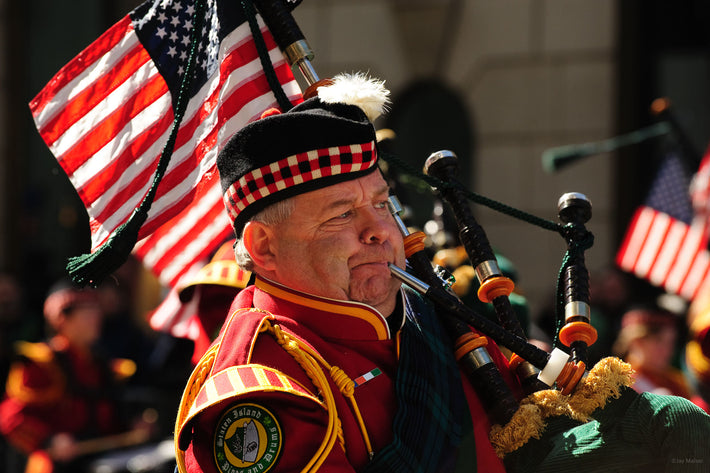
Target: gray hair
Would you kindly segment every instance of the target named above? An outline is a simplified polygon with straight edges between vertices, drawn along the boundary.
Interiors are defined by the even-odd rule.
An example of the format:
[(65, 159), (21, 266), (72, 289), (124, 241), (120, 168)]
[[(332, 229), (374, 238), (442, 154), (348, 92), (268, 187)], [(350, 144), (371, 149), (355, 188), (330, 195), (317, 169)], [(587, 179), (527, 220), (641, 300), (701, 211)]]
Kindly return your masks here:
[[(290, 217), (295, 207), (293, 198), (286, 199), (272, 204), (253, 216), (247, 223), (252, 222), (258, 222), (267, 225), (276, 225), (282, 223)], [(254, 263), (249, 253), (244, 245), (242, 235), (236, 239), (236, 243), (234, 248), (236, 263), (243, 269), (247, 271), (254, 271)]]

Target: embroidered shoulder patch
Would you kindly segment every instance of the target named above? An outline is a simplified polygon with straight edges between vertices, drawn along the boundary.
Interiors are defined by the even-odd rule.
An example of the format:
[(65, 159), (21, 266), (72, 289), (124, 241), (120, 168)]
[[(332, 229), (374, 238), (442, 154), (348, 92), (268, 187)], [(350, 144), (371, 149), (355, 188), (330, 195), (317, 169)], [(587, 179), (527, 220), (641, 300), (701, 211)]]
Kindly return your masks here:
[(283, 441), (281, 428), (275, 416), (267, 409), (259, 405), (247, 403), (232, 406), (226, 410), (217, 423), (214, 440), (214, 458), (219, 471), (223, 473), (264, 473), (275, 465), (280, 455)]

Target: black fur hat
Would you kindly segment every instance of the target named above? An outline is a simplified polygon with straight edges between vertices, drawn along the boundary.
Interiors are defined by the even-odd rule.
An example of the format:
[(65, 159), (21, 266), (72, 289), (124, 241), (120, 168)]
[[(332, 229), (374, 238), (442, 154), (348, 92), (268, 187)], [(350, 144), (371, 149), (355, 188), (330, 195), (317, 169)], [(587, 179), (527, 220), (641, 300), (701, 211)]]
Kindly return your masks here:
[(224, 202), (234, 226), (236, 236), (240, 236), (244, 226), (250, 218), (269, 205), (292, 196), (363, 176), (377, 169), (376, 135), (372, 122), (383, 111), (388, 93), (381, 82), (368, 79), (361, 75), (334, 77), (332, 85), (318, 88), (318, 96), (305, 101), (285, 113), (266, 113), (264, 117), (246, 126), (232, 137), (217, 157), (217, 165), (220, 175)]

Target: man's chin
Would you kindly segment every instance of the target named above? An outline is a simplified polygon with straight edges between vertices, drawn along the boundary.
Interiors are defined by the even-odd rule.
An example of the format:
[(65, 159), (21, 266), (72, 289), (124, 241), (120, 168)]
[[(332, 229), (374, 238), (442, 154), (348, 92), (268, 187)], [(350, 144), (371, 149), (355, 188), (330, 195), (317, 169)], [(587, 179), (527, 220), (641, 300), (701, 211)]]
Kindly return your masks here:
[(369, 279), (361, 284), (353, 285), (350, 294), (351, 300), (364, 303), (372, 306), (376, 306), (395, 301), (401, 283), (390, 277), (374, 277)]

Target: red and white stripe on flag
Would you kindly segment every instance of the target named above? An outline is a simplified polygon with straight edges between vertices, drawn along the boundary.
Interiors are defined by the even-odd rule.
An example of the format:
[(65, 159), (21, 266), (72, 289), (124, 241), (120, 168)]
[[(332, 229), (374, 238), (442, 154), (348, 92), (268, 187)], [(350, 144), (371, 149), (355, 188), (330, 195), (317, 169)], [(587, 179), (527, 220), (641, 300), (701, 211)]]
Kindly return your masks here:
[(706, 220), (698, 217), (689, 225), (651, 207), (643, 206), (637, 210), (628, 228), (623, 242), (616, 256), (616, 263), (623, 270), (631, 273), (670, 293), (677, 294), (689, 300), (693, 299), (702, 285), (710, 276), (710, 253), (707, 248), (708, 238)]
[[(29, 104), (38, 131), (72, 182), (87, 210), (90, 221), (92, 251), (101, 246), (116, 229), (125, 222), (147, 193), (174, 119), (171, 94), (165, 81), (138, 38), (130, 18), (126, 16), (61, 69)], [(277, 103), (266, 79), (247, 23), (243, 23), (227, 34), (219, 44), (219, 66), (189, 101), (179, 130), (169, 166), (159, 186), (147, 220), (141, 228), (135, 254), (167, 287), (175, 287), (192, 267), (207, 260), (210, 254), (232, 234), (231, 225), (224, 209), (216, 164), (217, 153), (234, 133)], [(257, 18), (278, 79), (293, 104), (303, 100), (290, 68), (262, 20)]]
[(702, 160), (698, 170), (692, 178), (690, 186), (690, 194), (694, 210), (697, 213), (703, 213), (708, 216), (710, 216), (710, 147), (702, 159)]

